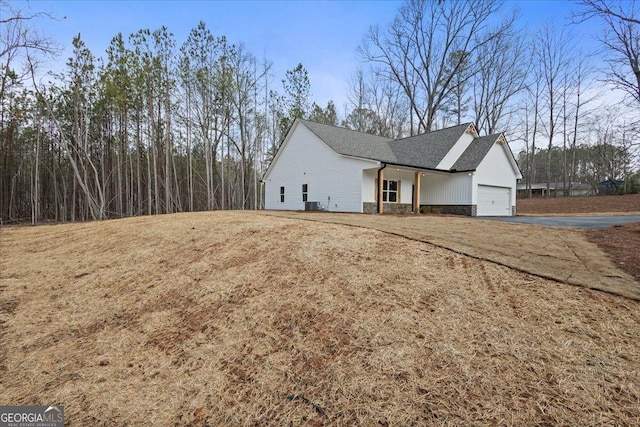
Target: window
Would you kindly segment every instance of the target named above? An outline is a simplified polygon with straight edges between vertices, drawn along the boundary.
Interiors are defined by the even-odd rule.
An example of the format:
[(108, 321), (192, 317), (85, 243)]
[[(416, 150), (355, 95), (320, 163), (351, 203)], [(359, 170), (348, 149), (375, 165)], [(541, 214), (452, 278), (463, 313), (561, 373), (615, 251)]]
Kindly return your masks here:
[(282, 186), (280, 188), (280, 202), (283, 203), (284, 203), (285, 199), (285, 188), (286, 187)]
[(303, 202), (307, 202), (308, 198), (308, 184), (302, 184), (302, 200)]
[(394, 203), (398, 201), (398, 181), (384, 180), (383, 183), (383, 202), (394, 202)]

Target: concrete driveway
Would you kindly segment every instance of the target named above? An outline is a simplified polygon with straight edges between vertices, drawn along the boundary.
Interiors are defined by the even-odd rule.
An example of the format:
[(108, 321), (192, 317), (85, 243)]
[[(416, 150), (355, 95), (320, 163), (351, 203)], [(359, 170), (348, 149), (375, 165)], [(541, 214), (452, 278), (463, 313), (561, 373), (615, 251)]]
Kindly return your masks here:
[(607, 228), (616, 225), (632, 222), (640, 222), (640, 215), (629, 215), (625, 216), (527, 216), (505, 217), (475, 217), (481, 219), (516, 223), (538, 225), (557, 227), (566, 227), (589, 228), (596, 229)]

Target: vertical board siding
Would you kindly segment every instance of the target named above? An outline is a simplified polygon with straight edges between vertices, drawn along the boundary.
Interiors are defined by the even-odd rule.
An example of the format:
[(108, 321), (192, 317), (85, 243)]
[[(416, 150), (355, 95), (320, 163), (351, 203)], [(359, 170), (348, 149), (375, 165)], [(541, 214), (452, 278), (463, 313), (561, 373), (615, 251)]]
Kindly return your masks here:
[[(511, 206), (516, 206), (516, 188), (517, 176), (508, 158), (509, 154), (505, 150), (502, 144), (494, 144), (476, 170), (474, 177), (474, 185), (476, 189), (475, 193), (477, 198), (477, 185), (485, 185), (510, 188)], [(474, 204), (477, 204), (477, 200), (474, 200)]]
[(473, 177), (467, 173), (455, 174), (427, 174), (422, 176), (420, 202), (423, 205), (468, 205), (472, 204), (472, 185)]
[[(412, 199), (412, 193), (414, 176), (414, 172), (400, 169), (399, 172), (396, 167), (389, 166), (384, 169), (384, 180), (400, 181), (399, 193), (400, 197), (399, 203), (411, 203)], [(376, 202), (376, 184), (378, 167), (363, 171), (362, 197), (363, 202)]]
[[(307, 128), (299, 122), (290, 137), (280, 151), (265, 180), (265, 208), (277, 210), (304, 210), (305, 205), (302, 199), (302, 184), (308, 184), (308, 201), (317, 201), (331, 211), (350, 212), (362, 212), (362, 195), (363, 169), (371, 168), (373, 162), (345, 157), (336, 153)], [(280, 203), (280, 186), (285, 186), (285, 203)]]
[(363, 170), (362, 175), (362, 202), (374, 202), (377, 200), (376, 189), (377, 174), (378, 168), (376, 167), (375, 169), (371, 169)]

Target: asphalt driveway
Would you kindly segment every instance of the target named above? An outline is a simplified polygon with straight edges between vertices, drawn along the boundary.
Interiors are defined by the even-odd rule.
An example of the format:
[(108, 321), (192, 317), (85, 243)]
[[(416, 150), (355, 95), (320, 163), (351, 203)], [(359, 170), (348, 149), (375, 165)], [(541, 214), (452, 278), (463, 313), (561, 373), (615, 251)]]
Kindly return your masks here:
[(596, 229), (607, 228), (616, 225), (632, 222), (640, 222), (640, 215), (629, 215), (625, 216), (527, 216), (505, 217), (475, 217), (481, 219), (516, 223), (538, 225), (557, 227), (566, 227), (589, 228)]

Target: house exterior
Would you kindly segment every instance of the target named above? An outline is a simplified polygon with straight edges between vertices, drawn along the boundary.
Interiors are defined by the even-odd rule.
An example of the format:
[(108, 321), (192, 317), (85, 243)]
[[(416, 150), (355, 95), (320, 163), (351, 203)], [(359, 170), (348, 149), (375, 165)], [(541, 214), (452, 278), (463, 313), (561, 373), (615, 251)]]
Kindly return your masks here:
[(609, 179), (611, 180), (606, 180), (598, 183), (598, 195), (613, 195), (618, 193), (619, 189), (624, 188), (624, 181), (618, 180), (613, 180)]
[[(533, 183), (528, 185), (530, 186), (532, 197), (563, 197), (565, 193), (564, 183), (550, 183), (547, 190), (547, 183)], [(574, 183), (570, 186), (567, 182), (566, 189), (570, 196), (589, 196), (595, 194), (593, 186), (583, 183)], [(520, 198), (524, 198), (528, 196), (528, 188), (525, 182), (517, 184), (517, 196)]]
[(265, 188), (265, 208), (275, 210), (302, 210), (317, 206), (327, 211), (370, 213), (438, 212), (477, 216), (510, 216), (516, 213), (516, 180), (522, 177), (512, 152), (502, 134), (479, 137), (473, 125), (469, 123), (402, 139), (394, 140), (333, 126), (297, 119), (292, 126), (263, 177)]

